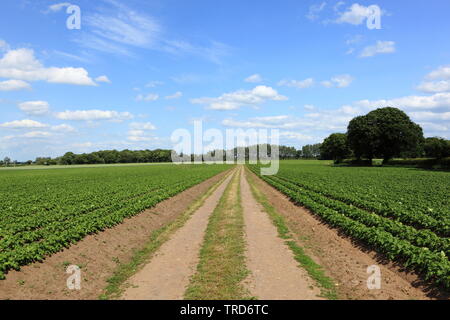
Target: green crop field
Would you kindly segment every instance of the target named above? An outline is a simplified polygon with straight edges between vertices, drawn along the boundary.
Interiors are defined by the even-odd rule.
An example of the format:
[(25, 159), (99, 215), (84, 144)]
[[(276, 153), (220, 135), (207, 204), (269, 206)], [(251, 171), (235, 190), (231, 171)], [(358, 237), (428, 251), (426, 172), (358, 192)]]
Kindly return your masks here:
[[(308, 208), (323, 220), (354, 238), (363, 242), (389, 258), (421, 272), (427, 279), (450, 288), (450, 199), (450, 172), (424, 170), (408, 168), (378, 167), (331, 167), (329, 161), (281, 161), (280, 170), (276, 176), (265, 176), (261, 178), (288, 196), (296, 203)], [(258, 166), (253, 165), (249, 168), (258, 174)]]
[(120, 223), (126, 218), (134, 215), (162, 201), (231, 167), (227, 165), (194, 165), (180, 166), (170, 165), (134, 166), (121, 166), (86, 168), (35, 170), (0, 170), (0, 278), (4, 278), (4, 273), (11, 269), (18, 269), (23, 265), (42, 260), (45, 256), (59, 251), (89, 234), (100, 231)]

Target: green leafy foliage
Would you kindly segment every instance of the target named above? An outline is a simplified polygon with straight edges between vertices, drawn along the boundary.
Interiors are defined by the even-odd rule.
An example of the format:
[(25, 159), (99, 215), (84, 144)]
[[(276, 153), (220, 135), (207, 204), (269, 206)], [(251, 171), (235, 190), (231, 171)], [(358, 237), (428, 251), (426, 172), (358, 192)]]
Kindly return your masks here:
[[(332, 226), (340, 229), (350, 236), (365, 243), (389, 258), (421, 272), (425, 278), (450, 289), (450, 201), (448, 195), (450, 172), (437, 172), (404, 168), (382, 168), (378, 167), (368, 168), (331, 167), (317, 161), (287, 161), (281, 163), (280, 170), (276, 176), (262, 176), (261, 178), (285, 194), (298, 204), (306, 207)], [(259, 166), (249, 166), (255, 173), (259, 174)]]
[(77, 242), (89, 234), (93, 234), (121, 223), (125, 218), (130, 217), (164, 200), (229, 168), (229, 165), (148, 165), (146, 166), (28, 170), (4, 170), (0, 172), (0, 279), (11, 269), (19, 270), (21, 266), (37, 261), (42, 261), (45, 257)]

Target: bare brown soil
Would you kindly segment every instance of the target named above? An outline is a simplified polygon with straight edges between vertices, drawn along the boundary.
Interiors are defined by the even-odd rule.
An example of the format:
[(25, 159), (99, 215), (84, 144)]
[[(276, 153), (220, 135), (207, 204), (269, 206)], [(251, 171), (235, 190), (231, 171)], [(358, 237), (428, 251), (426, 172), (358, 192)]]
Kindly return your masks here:
[[(447, 295), (435, 288), (431, 288), (424, 284), (415, 273), (405, 271), (371, 250), (343, 235), (323, 222), (307, 209), (297, 206), (281, 193), (257, 177), (252, 173), (248, 173), (255, 176), (258, 188), (263, 192), (271, 204), (286, 220), (287, 225), (297, 237), (299, 243), (316, 262), (324, 267), (330, 277), (335, 279), (340, 299), (376, 300), (448, 299)], [(367, 285), (368, 276), (367, 271), (367, 266), (378, 265), (381, 270), (381, 289), (368, 290)]]
[[(121, 224), (97, 234), (88, 236), (73, 246), (51, 256), (41, 263), (35, 263), (24, 267), (19, 271), (8, 272), (6, 280), (0, 280), (0, 300), (9, 299), (15, 300), (24, 299), (97, 299), (107, 285), (107, 280), (117, 267), (117, 263), (122, 263), (130, 260), (135, 250), (141, 249), (150, 236), (152, 232), (173, 221), (213, 185), (222, 179), (228, 172), (224, 172), (171, 198), (158, 204), (154, 207), (126, 220)], [(67, 290), (66, 280), (70, 276), (65, 273), (68, 264), (81, 266), (81, 273), (82, 277), (81, 290)]]
[(231, 174), (205, 201), (203, 205), (195, 211), (186, 224), (174, 233), (171, 238), (160, 247), (149, 263), (127, 281), (127, 288), (121, 299), (130, 300), (182, 300), (187, 286), (191, 277), (195, 273), (199, 258), (199, 253), (209, 218), (217, 205), (227, 185), (231, 182)]
[(308, 300), (319, 299), (320, 290), (316, 287), (314, 282), (308, 275), (304, 269), (298, 267), (298, 262), (295, 261), (293, 253), (278, 235), (278, 231), (262, 207), (255, 199), (252, 193), (248, 182), (242, 169), (241, 174), (241, 196), (242, 194), (246, 237), (247, 247), (247, 266), (251, 273), (247, 280), (248, 288), (251, 294), (259, 299), (268, 300)]

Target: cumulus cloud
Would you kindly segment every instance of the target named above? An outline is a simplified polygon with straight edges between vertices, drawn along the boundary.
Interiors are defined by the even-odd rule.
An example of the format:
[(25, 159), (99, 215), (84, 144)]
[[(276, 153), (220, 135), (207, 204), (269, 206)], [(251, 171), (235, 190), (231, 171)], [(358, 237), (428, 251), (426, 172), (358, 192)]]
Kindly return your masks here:
[(68, 133), (70, 132), (74, 132), (77, 130), (74, 127), (66, 124), (59, 124), (61, 125), (56, 125), (51, 127), (51, 130), (58, 132)]
[(135, 142), (144, 142), (155, 141), (159, 139), (153, 135), (151, 131), (155, 130), (156, 128), (152, 123), (148, 122), (134, 122), (129, 125), (130, 130), (128, 131), (128, 135), (127, 139), (130, 141)]
[(357, 106), (366, 107), (384, 107), (389, 106), (396, 107), (404, 109), (415, 110), (421, 109), (425, 110), (430, 109), (446, 108), (450, 108), (450, 93), (438, 93), (428, 96), (413, 96), (415, 95), (391, 99), (369, 100), (361, 100), (355, 103)]
[(367, 58), (365, 57), (370, 57), (374, 56), (378, 54), (385, 54), (394, 53), (396, 50), (394, 41), (376, 41), (378, 42), (374, 45), (368, 46), (363, 49), (360, 55), (360, 57)]
[(259, 83), (263, 81), (263, 77), (262, 79), (261, 75), (257, 74), (254, 74), (250, 76), (245, 79), (244, 81), (250, 83)]
[(434, 70), (427, 75), (426, 78), (430, 80), (434, 80), (441, 79), (445, 80), (450, 79), (450, 66), (440, 66), (440, 67), (435, 70)]
[(308, 78), (304, 80), (281, 80), (278, 84), (279, 86), (283, 86), (296, 88), (301, 89), (312, 87), (314, 84), (314, 79), (312, 78)]
[(367, 6), (361, 5), (357, 3), (353, 3), (346, 11), (338, 13), (339, 17), (334, 21), (339, 24), (346, 23), (354, 25), (361, 25), (366, 19), (372, 15), (375, 9), (380, 11), (381, 15), (383, 13), (378, 6)]
[(44, 131), (31, 131), (33, 132), (28, 132), (24, 134), (19, 136), (19, 137), (26, 138), (46, 138), (52, 136), (52, 134), (48, 132)]
[(159, 99), (159, 95), (158, 94), (150, 93), (150, 94), (143, 95), (145, 94), (140, 94), (137, 96), (136, 97), (136, 101), (144, 101), (146, 102), (155, 101)]
[(104, 120), (119, 121), (128, 120), (133, 118), (132, 114), (128, 112), (109, 111), (101, 110), (87, 110), (67, 111), (69, 110), (62, 112), (58, 112), (54, 114), (56, 118), (63, 120), (82, 121), (89, 121)]
[(103, 75), (98, 77), (95, 79), (96, 82), (111, 83), (111, 82), (107, 76)]
[(449, 130), (450, 132), (450, 125), (449, 127), (448, 123), (444, 124), (441, 124), (429, 122), (419, 122), (419, 126), (420, 124), (424, 130), (431, 133), (439, 132), (442, 133), (447, 133)]
[(17, 120), (0, 124), (0, 127), (4, 128), (13, 129), (29, 129), (44, 128), (48, 127), (48, 125), (37, 121), (26, 119), (22, 120)]
[(51, 67), (46, 67), (42, 65), (42, 63), (35, 58), (33, 50), (25, 48), (14, 50), (8, 50), (0, 60), (0, 77), (27, 81), (46, 81), (50, 83), (56, 83), (80, 85), (96, 86), (95, 82), (90, 78), (88, 72), (83, 68), (63, 67), (65, 68)]
[(450, 81), (448, 80), (442, 80), (440, 81), (431, 81), (423, 82), (416, 88), (419, 90), (428, 93), (432, 93), (445, 92), (450, 91)]
[(167, 96), (164, 98), (169, 100), (181, 98), (183, 96), (182, 92), (179, 91), (177, 92), (172, 95)]
[(4, 81), (0, 82), (0, 91), (15, 91), (27, 89), (31, 89), (31, 87), (27, 82), (20, 80), (6, 80), (8, 81)]
[(26, 101), (28, 102), (23, 102), (18, 105), (19, 109), (29, 115), (38, 116), (46, 114), (49, 112), (49, 106), (48, 102), (44, 101)]
[(410, 112), (410, 115), (415, 119), (419, 121), (428, 121), (439, 120), (446, 121), (450, 120), (450, 112), (444, 112), (440, 113), (427, 111), (422, 111), (420, 112)]
[(331, 80), (322, 81), (321, 84), (326, 87), (329, 88), (333, 87), (340, 88), (348, 87), (354, 79), (353, 77), (348, 74), (344, 74), (342, 75), (338, 75), (330, 79)]
[(450, 66), (440, 66), (440, 67), (427, 74), (424, 78), (428, 81), (424, 81), (417, 86), (416, 89), (423, 92), (428, 93), (435, 93), (450, 92)]
[(240, 90), (233, 92), (224, 94), (216, 98), (206, 98), (208, 97), (193, 99), (192, 98), (191, 103), (196, 104), (201, 104), (206, 105), (208, 109), (217, 110), (233, 110), (238, 109), (243, 106), (255, 106), (270, 100), (275, 101), (280, 101), (287, 100), (287, 97), (281, 95), (274, 89), (270, 87), (266, 86), (258, 86), (251, 90)]

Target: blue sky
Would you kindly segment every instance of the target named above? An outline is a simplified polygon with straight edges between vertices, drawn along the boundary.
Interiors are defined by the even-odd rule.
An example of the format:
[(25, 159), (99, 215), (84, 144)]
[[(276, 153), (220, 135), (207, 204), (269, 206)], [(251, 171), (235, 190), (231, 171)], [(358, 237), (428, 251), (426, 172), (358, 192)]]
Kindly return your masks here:
[[(0, 12), (0, 158), (7, 156), (19, 160), (33, 159), (38, 156), (59, 156), (67, 151), (86, 152), (102, 149), (149, 149), (172, 146), (170, 135), (178, 128), (192, 129), (193, 120), (202, 120), (205, 128), (272, 128), (281, 130), (281, 143), (297, 147), (318, 142), (332, 132), (344, 132), (351, 117), (388, 105), (402, 109), (424, 128), (425, 135), (450, 138), (450, 28), (450, 2), (446, 0), (414, 1), (401, 0), (391, 1), (304, 1), (166, 0), (162, 1), (76, 0), (68, 2), (29, 0), (2, 0)], [(81, 14), (81, 29), (67, 29), (66, 22), (70, 15), (66, 11), (70, 5), (79, 6)], [(381, 11), (381, 29), (368, 29), (369, 5), (377, 5)]]

